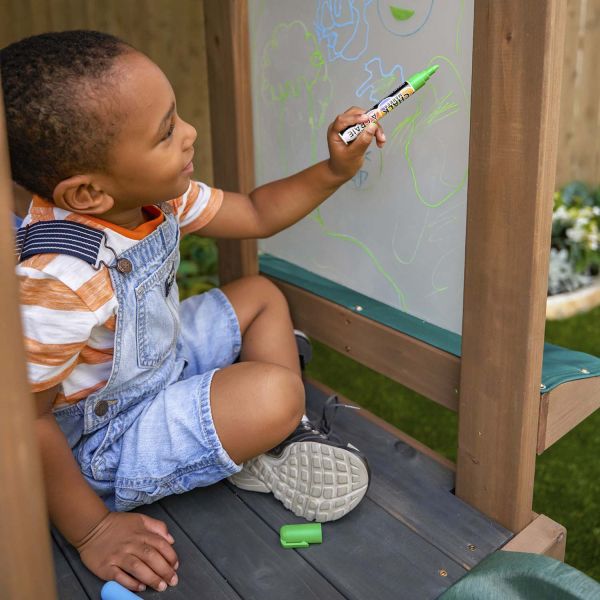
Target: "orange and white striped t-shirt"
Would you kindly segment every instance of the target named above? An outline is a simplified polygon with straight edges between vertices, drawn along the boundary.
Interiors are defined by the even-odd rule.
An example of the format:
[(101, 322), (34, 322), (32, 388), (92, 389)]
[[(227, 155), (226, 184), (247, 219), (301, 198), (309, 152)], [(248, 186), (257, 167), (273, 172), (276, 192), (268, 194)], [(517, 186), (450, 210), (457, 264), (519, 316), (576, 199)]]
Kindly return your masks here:
[[(108, 270), (104, 265), (98, 271), (84, 261), (68, 255), (56, 254), (41, 254), (28, 259), (17, 265), (16, 270), (19, 282), (21, 307), (29, 380), (33, 393), (61, 384), (60, 391), (54, 407), (79, 401), (105, 385), (111, 373), (117, 310), (118, 305)], [(132, 246), (156, 229), (164, 219), (164, 215), (157, 207), (151, 206), (145, 208), (151, 219), (134, 230), (129, 230), (99, 219), (77, 214), (61, 209), (35, 196), (23, 224), (52, 220), (70, 220), (103, 230), (106, 235), (106, 245), (112, 247), (118, 255)], [(199, 182), (192, 182), (184, 195), (168, 202), (177, 218), (182, 234), (200, 229), (211, 221), (221, 207), (223, 192)], [(115, 258), (109, 249), (102, 247), (99, 259), (109, 263)]]

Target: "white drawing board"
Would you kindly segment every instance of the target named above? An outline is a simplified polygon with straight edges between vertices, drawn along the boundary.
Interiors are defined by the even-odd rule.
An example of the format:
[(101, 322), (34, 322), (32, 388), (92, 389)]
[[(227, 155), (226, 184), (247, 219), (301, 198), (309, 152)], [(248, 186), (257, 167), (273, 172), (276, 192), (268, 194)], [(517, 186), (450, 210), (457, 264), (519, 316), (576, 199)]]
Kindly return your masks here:
[(382, 151), (372, 144), (361, 170), (318, 209), (290, 229), (260, 243), (259, 249), (452, 332), (461, 332), (467, 184), (474, 0), (249, 0), (255, 165), (257, 185), (292, 174), (328, 156), (325, 131), (335, 116), (354, 104), (368, 109), (414, 73), (437, 63), (440, 68), (428, 83), (381, 121), (388, 140)]

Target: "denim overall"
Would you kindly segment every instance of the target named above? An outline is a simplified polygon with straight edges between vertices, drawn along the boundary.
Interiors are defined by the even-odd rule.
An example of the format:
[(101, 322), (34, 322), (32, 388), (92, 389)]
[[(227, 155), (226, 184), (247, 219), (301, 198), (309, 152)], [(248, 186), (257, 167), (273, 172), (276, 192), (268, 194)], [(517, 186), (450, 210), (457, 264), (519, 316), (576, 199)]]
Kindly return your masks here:
[(210, 385), (215, 370), (233, 363), (241, 348), (241, 337), (235, 312), (223, 293), (216, 289), (179, 303), (175, 276), (179, 261), (179, 225), (168, 204), (162, 206), (166, 218), (155, 231), (116, 258), (109, 269), (118, 304), (112, 370), (106, 386), (74, 405), (57, 409), (54, 414), (65, 435), (86, 480), (112, 510), (127, 510), (171, 494), (214, 483), (238, 471), (240, 467), (233, 462), (222, 447), (213, 425), (210, 407)]

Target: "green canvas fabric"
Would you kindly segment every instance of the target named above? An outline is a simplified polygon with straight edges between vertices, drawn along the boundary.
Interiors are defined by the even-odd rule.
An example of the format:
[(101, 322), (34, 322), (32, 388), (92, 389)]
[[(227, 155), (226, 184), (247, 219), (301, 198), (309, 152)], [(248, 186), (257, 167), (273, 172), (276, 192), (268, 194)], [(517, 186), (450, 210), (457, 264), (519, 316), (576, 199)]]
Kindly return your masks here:
[[(268, 254), (261, 254), (260, 259), (260, 270), (265, 274), (304, 289), (356, 312), (361, 315), (383, 324), (451, 354), (461, 356), (461, 336), (408, 314), (313, 273), (289, 262)], [(542, 377), (542, 391), (547, 392), (568, 381), (596, 376), (600, 376), (600, 358), (549, 344), (545, 344)]]
[(496, 551), (481, 562), (466, 575), (443, 593), (438, 600), (585, 600), (600, 599), (600, 584), (583, 573), (572, 567), (557, 560), (541, 555), (517, 552)]

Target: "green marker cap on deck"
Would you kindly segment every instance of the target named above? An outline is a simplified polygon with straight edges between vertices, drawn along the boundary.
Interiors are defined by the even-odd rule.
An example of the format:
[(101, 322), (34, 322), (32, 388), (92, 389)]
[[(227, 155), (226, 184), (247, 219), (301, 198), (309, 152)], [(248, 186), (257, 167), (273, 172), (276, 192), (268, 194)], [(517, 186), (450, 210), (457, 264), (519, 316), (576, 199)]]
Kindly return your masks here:
[(306, 548), (311, 544), (318, 544), (322, 543), (322, 532), (321, 523), (304, 523), (306, 524), (289, 525), (285, 525), (280, 528), (280, 539), (281, 545), (285, 548)]
[(434, 65), (429, 68), (417, 73), (413, 75), (407, 79), (408, 82), (413, 88), (416, 91), (422, 87), (428, 80), (438, 69), (440, 65)]

